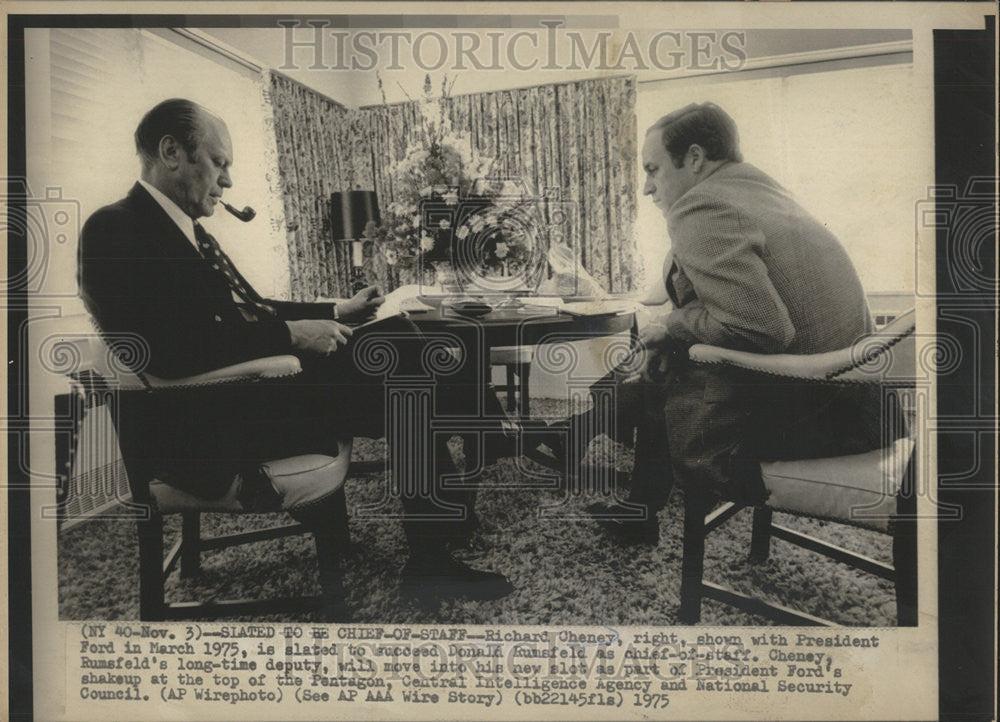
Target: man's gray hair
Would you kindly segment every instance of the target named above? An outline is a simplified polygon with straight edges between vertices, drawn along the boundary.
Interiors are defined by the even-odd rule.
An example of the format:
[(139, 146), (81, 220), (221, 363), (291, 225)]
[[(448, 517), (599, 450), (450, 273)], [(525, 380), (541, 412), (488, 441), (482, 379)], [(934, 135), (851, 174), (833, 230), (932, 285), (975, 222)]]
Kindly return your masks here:
[(201, 106), (187, 99), (173, 98), (161, 102), (146, 113), (137, 127), (135, 133), (135, 143), (137, 152), (141, 158), (144, 166), (151, 165), (158, 157), (160, 140), (168, 135), (176, 139), (187, 154), (190, 159), (198, 147), (204, 135), (204, 120), (210, 114)]

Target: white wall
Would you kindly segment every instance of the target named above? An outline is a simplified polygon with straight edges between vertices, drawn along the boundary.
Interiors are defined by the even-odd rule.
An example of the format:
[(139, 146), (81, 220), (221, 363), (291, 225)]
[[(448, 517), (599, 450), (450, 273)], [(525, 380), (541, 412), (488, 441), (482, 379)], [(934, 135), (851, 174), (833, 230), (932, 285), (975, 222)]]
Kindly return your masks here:
[[(738, 124), (744, 159), (762, 169), (795, 194), (801, 203), (838, 236), (853, 260), (867, 292), (914, 290), (915, 248), (915, 203), (925, 197), (933, 176), (932, 128), (925, 120), (921, 98), (916, 89), (911, 65), (889, 65), (746, 81), (719, 82), (700, 86), (690, 83), (640, 86), (637, 107), (639, 136), (661, 116), (688, 103), (712, 101), (724, 108)], [(648, 201), (640, 198), (636, 240), (647, 263), (647, 282), (653, 282), (669, 245), (662, 216)]]

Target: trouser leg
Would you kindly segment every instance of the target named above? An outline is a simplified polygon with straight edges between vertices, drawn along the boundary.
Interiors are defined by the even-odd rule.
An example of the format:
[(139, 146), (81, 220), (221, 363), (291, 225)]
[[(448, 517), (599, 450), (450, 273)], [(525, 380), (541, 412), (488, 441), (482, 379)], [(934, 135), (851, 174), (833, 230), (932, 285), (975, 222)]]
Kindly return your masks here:
[(750, 505), (763, 501), (764, 491), (759, 469), (759, 459), (746, 453), (746, 440), (750, 416), (746, 404), (742, 402), (740, 390), (727, 375), (711, 368), (689, 364), (680, 364), (669, 372), (665, 385), (664, 411), (666, 427), (666, 440), (676, 481), (686, 489), (697, 489), (700, 493), (721, 495), (729, 499)]
[(659, 396), (649, 396), (644, 402), (642, 417), (636, 432), (636, 443), (629, 501), (646, 505), (652, 514), (665, 507), (667, 503), (674, 484), (674, 475), (667, 440), (667, 424)]
[[(650, 400), (660, 396), (658, 385), (642, 382), (626, 383), (621, 372), (616, 368), (590, 386), (592, 407), (586, 411), (572, 415), (557, 425), (563, 428), (563, 444), (572, 456), (582, 457), (591, 441), (599, 435), (606, 435), (613, 440), (631, 446), (636, 430), (644, 421), (649, 414)], [(613, 413), (607, 414), (599, 401), (613, 389)], [(579, 458), (572, 458), (573, 463), (579, 462)]]

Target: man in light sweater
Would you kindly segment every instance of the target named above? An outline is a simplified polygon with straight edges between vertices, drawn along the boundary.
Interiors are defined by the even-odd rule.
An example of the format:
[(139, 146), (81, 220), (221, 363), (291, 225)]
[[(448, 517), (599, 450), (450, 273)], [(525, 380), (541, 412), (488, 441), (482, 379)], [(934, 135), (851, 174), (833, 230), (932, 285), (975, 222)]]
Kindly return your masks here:
[[(654, 542), (659, 538), (655, 513), (664, 505), (674, 480), (684, 486), (749, 501), (759, 499), (763, 491), (757, 463), (762, 458), (825, 456), (873, 448), (880, 443), (877, 423), (857, 421), (849, 433), (827, 434), (826, 412), (833, 408), (849, 413), (865, 404), (845, 390), (773, 390), (773, 396), (751, 396), (725, 372), (687, 362), (686, 348), (698, 342), (759, 353), (813, 354), (844, 348), (873, 329), (865, 296), (855, 269), (840, 242), (770, 177), (742, 159), (735, 123), (720, 107), (708, 103), (691, 105), (664, 116), (647, 131), (641, 155), (646, 178), (643, 191), (665, 216), (671, 244), (662, 279), (642, 302), (662, 308), (641, 333), (647, 357), (639, 384), (619, 384), (618, 434), (639, 426), (630, 502), (646, 506), (645, 521), (606, 520), (624, 509), (616, 506), (591, 509), (613, 533), (630, 541)], [(589, 428), (570, 421), (570, 429)]]

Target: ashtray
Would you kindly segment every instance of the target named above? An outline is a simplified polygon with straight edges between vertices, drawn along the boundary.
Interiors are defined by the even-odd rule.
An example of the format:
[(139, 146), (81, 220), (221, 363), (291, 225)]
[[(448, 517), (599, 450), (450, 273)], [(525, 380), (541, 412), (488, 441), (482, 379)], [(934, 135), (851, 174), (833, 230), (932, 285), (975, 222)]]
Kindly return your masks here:
[(463, 301), (447, 305), (448, 310), (460, 315), (471, 317), (477, 317), (484, 316), (492, 312), (493, 308), (486, 303), (474, 301)]

